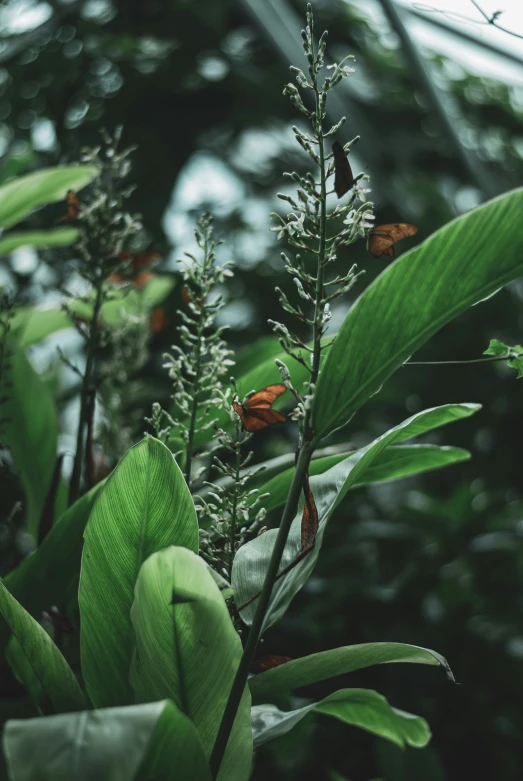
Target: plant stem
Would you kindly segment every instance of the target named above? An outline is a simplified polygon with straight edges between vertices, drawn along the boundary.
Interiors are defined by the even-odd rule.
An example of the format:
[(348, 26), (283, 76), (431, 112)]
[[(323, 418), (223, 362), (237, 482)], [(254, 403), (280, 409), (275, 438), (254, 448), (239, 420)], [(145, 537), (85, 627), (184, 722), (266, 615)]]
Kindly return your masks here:
[(210, 760), (211, 775), (213, 780), (217, 778), (222, 760), (246, 683), (262, 630), (274, 583), (277, 577), (280, 563), (292, 522), (295, 516), (301, 491), (312, 453), (310, 443), (306, 442), (301, 449), (296, 468), (283, 513), (282, 518), (265, 578), (254, 618), (224, 712)]
[(238, 430), (238, 437), (236, 443), (236, 448), (235, 452), (236, 458), (235, 467), (234, 488), (233, 501), (231, 511), (231, 516), (229, 528), (229, 564), (228, 571), (230, 583), (232, 579), (232, 568), (235, 554), (236, 538), (238, 490), (238, 486), (240, 478), (241, 464), (241, 448), (240, 433)]
[(184, 474), (186, 482), (189, 488), (191, 484), (191, 472), (193, 456), (194, 440), (198, 407), (198, 398), (200, 386), (201, 374), (201, 361), (203, 325), (205, 318), (205, 311), (202, 304), (198, 323), (197, 338), (197, 343), (195, 357), (195, 378), (193, 383), (191, 415), (188, 436), (186, 452), (186, 460)]
[(503, 361), (512, 360), (523, 357), (523, 353), (510, 353), (500, 356), (493, 356), (482, 358), (459, 360), (433, 361), (407, 361), (402, 366), (442, 365), (461, 365)]
[(74, 462), (69, 491), (69, 505), (73, 504), (79, 496), (84, 453), (84, 429), (88, 421), (91, 402), (91, 381), (94, 368), (98, 338), (98, 326), (103, 298), (103, 278), (101, 275), (97, 281), (95, 302), (89, 330), (89, 336), (86, 348), (87, 353), (85, 370), (82, 381), (81, 402)]
[[(295, 470), (259, 599), (247, 640), (222, 718), (209, 764), (213, 781), (217, 779), (220, 767), (248, 677), (262, 631), (273, 588), (278, 575), (280, 564), (292, 523), (297, 511), (299, 499), (308, 470), (314, 448), (312, 440), (313, 434), (311, 427), (312, 407), (307, 406), (301, 434), (302, 438)], [(316, 73), (314, 79), (314, 89), (316, 100), (316, 135), (319, 147), (321, 207), (315, 306), (313, 333), (313, 350), (312, 369), (309, 390), (312, 391), (319, 375), (321, 355), (321, 339), (323, 327), (323, 287), (325, 260), (326, 234), (326, 181), (325, 158), (323, 146), (322, 113)]]
[[(191, 488), (191, 470), (192, 466), (197, 415), (199, 403), (198, 398), (200, 388), (201, 376), (202, 340), (206, 316), (205, 301), (207, 291), (202, 289), (200, 292), (200, 308), (197, 331), (197, 341), (195, 357), (195, 375), (191, 397), (192, 397), (191, 415), (188, 433), (184, 474), (187, 486)], [(208, 263), (208, 234), (205, 232), (204, 245), (204, 270)]]

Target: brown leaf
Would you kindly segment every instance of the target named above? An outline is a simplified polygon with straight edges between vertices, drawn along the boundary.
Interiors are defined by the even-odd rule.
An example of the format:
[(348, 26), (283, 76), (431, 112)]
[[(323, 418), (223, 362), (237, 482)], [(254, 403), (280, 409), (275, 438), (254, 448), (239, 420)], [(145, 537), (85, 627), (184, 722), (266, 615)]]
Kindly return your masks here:
[(254, 659), (251, 665), (250, 672), (255, 673), (261, 673), (273, 668), (281, 665), (293, 660), (292, 657), (283, 656), (275, 654), (266, 653)]
[(314, 545), (315, 540), (318, 529), (319, 523), (318, 513), (315, 501), (309, 483), (309, 476), (307, 472), (303, 486), (304, 500), (304, 505), (301, 524), (301, 552), (310, 550)]

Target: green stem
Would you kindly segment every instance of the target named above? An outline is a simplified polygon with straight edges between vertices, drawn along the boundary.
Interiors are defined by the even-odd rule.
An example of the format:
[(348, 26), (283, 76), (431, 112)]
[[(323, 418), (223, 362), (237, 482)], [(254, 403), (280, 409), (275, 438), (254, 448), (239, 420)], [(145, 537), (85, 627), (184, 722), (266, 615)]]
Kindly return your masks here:
[(516, 359), (522, 357), (523, 353), (509, 353), (501, 356), (493, 356), (484, 358), (480, 358), (463, 360), (429, 361), (407, 361), (402, 366), (442, 365), (461, 365), (503, 361)]
[(97, 281), (95, 302), (89, 330), (89, 336), (86, 348), (86, 364), (82, 382), (80, 412), (73, 470), (70, 483), (69, 494), (69, 505), (73, 504), (79, 496), (84, 456), (84, 429), (88, 421), (90, 404), (92, 375), (94, 370), (98, 336), (98, 326), (103, 298), (103, 279), (101, 275)]
[[(302, 432), (302, 440), (295, 470), (259, 599), (247, 640), (222, 718), (209, 764), (213, 781), (217, 779), (221, 764), (262, 631), (273, 588), (278, 575), (280, 564), (292, 523), (297, 511), (299, 499), (308, 470), (314, 447), (311, 437), (312, 406), (306, 411)], [(321, 187), (320, 238), (318, 256), (313, 341), (313, 351), (312, 370), (310, 384), (314, 385), (318, 378), (320, 367), (323, 306), (323, 285), (325, 261), (326, 233), (326, 176), (323, 143), (322, 120), (320, 106), (320, 98), (316, 74), (314, 79), (317, 119), (316, 131), (319, 148)]]
[(286, 502), (278, 532), (253, 621), (228, 699), (210, 760), (210, 766), (212, 779), (217, 779), (220, 767), (243, 693), (261, 634), (274, 583), (276, 579), (292, 522), (295, 516), (299, 499), (313, 450), (307, 442), (301, 449), (293, 479)]
[(206, 316), (206, 309), (205, 304), (208, 293), (209, 292), (205, 283), (207, 278), (205, 273), (209, 264), (209, 234), (207, 229), (204, 234), (203, 284), (199, 294), (200, 298), (200, 310), (197, 331), (197, 343), (194, 363), (195, 375), (193, 386), (191, 416), (188, 432), (188, 436), (186, 454), (186, 461), (184, 473), (185, 479), (189, 489), (191, 484), (191, 470), (192, 466), (197, 414), (199, 405), (198, 400), (201, 378), (202, 341)]
[(230, 583), (232, 579), (232, 569), (235, 553), (236, 539), (238, 490), (238, 486), (240, 478), (241, 466), (241, 450), (240, 433), (238, 430), (238, 437), (236, 443), (236, 455), (233, 499), (231, 511), (231, 518), (229, 528), (229, 565), (228, 570)]
[(186, 482), (189, 488), (191, 484), (191, 471), (193, 458), (194, 440), (198, 407), (198, 397), (200, 388), (201, 374), (202, 343), (203, 329), (205, 318), (205, 307), (202, 300), (197, 332), (197, 343), (195, 355), (195, 378), (193, 383), (191, 417), (188, 432), (188, 436), (186, 452), (186, 460), (184, 474)]

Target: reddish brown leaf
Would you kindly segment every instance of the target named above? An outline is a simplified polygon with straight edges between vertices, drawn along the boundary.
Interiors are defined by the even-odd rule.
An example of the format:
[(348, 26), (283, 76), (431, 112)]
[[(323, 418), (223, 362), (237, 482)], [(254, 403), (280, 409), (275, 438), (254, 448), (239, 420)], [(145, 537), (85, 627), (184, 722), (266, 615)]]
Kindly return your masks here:
[(62, 218), (60, 218), (59, 222), (73, 222), (77, 219), (80, 208), (80, 203), (78, 197), (72, 190), (68, 190), (66, 198), (67, 212)]
[(275, 654), (266, 653), (253, 660), (250, 670), (253, 673), (261, 673), (273, 668), (281, 665), (293, 660), (292, 657), (283, 656)]
[(338, 198), (342, 197), (347, 192), (354, 187), (355, 182), (346, 152), (343, 147), (339, 142), (335, 141), (332, 147), (334, 158), (334, 174), (335, 172), (334, 187), (335, 191)]
[(304, 501), (304, 505), (301, 524), (301, 552), (310, 551), (314, 545), (319, 523), (318, 513), (315, 501), (309, 483), (309, 476), (307, 472), (303, 485)]

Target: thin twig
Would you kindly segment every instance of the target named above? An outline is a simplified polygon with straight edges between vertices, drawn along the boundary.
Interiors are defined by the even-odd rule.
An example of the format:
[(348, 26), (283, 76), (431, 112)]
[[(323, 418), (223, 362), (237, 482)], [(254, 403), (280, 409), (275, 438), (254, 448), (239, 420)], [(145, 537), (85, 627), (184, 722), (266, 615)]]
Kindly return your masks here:
[(69, 505), (73, 504), (79, 496), (84, 458), (84, 428), (88, 422), (92, 377), (94, 370), (98, 339), (99, 321), (103, 298), (103, 280), (101, 276), (97, 281), (96, 297), (90, 324), (89, 336), (86, 348), (87, 358), (82, 384), (80, 414), (79, 418), (74, 463), (69, 492)]
[(402, 366), (442, 365), (462, 365), (492, 362), (497, 362), (501, 361), (512, 360), (523, 357), (523, 353), (509, 353), (502, 356), (490, 356), (485, 358), (481, 358), (464, 360), (429, 361), (409, 361), (402, 364)]
[(497, 23), (497, 19), (501, 12), (502, 11), (496, 11), (490, 16), (483, 10), (475, 0), (471, 0), (472, 3), (477, 10), (483, 17), (488, 25), (495, 27), (501, 31), (519, 39), (523, 39), (523, 35), (516, 33), (511, 30), (502, 26)]

